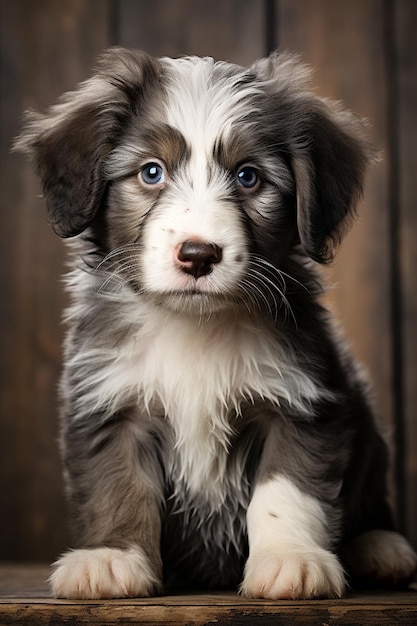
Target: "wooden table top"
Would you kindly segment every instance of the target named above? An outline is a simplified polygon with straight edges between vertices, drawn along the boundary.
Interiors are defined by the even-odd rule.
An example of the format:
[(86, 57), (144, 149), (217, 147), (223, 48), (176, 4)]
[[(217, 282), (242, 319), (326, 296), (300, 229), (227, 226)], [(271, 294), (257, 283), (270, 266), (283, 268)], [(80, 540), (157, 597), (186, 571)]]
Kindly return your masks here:
[(408, 625), (417, 626), (417, 584), (404, 591), (370, 591), (348, 594), (345, 598), (336, 600), (282, 601), (250, 600), (233, 593), (214, 593), (164, 596), (141, 599), (72, 601), (52, 599), (46, 582), (51, 570), (46, 565), (32, 564), (0, 564), (0, 624), (92, 624), (157, 624), (165, 626), (183, 624), (191, 625), (220, 624), (273, 625), (361, 626), (365, 624), (381, 626)]

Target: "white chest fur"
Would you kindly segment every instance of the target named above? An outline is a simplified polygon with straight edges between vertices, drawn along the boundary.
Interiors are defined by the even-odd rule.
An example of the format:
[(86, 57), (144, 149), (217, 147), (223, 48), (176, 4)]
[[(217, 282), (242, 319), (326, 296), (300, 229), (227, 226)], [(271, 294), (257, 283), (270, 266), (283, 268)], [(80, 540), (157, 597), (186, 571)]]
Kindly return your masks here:
[(89, 374), (80, 381), (77, 391), (80, 414), (104, 409), (107, 415), (135, 401), (145, 406), (152, 420), (152, 405), (161, 405), (174, 430), (177, 466), (176, 475), (193, 492), (209, 491), (211, 486), (222, 481), (232, 427), (229, 420), (231, 414), (239, 414), (242, 401), (257, 402), (268, 401), (278, 406), (283, 399), (301, 411), (307, 412), (321, 393), (316, 383), (298, 367), (289, 349), (277, 342), (270, 329), (256, 326), (249, 318), (228, 313), (219, 314), (207, 320), (201, 320), (148, 307), (142, 310), (141, 319), (131, 337), (115, 349), (86, 349), (73, 357), (73, 365), (84, 368)]

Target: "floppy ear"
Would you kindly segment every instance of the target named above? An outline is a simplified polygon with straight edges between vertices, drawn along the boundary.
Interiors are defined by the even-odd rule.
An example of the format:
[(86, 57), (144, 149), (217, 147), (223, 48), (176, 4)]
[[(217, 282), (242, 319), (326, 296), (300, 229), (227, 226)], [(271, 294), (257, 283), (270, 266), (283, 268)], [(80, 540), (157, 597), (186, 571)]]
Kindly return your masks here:
[(139, 110), (145, 84), (158, 75), (158, 63), (143, 53), (114, 48), (105, 52), (99, 61), (96, 74), (73, 91), (66, 94), (44, 115), (34, 112), (27, 112), (22, 131), (16, 140), (13, 149), (27, 155), (32, 160), (41, 179), (46, 199), (49, 219), (55, 231), (62, 237), (69, 237), (81, 233), (93, 219), (99, 208), (106, 188), (106, 181), (103, 170), (105, 158), (113, 147), (127, 119)]
[(323, 101), (316, 100), (309, 105), (311, 109), (307, 114), (303, 136), (309, 140), (300, 142), (295, 141), (292, 162), (297, 194), (297, 222), (299, 237), (306, 252), (311, 258), (320, 263), (329, 263), (333, 258), (337, 247), (350, 227), (357, 203), (362, 193), (366, 169), (371, 156), (371, 147), (361, 135), (359, 122), (347, 113), (337, 111)]
[(284, 134), (286, 147), (291, 161), (295, 180), (297, 200), (297, 223), (299, 238), (307, 254), (318, 263), (329, 263), (333, 258), (337, 247), (350, 225), (355, 213), (355, 208), (362, 192), (367, 165), (376, 155), (369, 142), (365, 139), (362, 120), (343, 110), (335, 103), (321, 99), (312, 93), (309, 87), (309, 70), (294, 54), (275, 54), (256, 63), (252, 68), (263, 80), (271, 97), (271, 112), (278, 120), (279, 132)]

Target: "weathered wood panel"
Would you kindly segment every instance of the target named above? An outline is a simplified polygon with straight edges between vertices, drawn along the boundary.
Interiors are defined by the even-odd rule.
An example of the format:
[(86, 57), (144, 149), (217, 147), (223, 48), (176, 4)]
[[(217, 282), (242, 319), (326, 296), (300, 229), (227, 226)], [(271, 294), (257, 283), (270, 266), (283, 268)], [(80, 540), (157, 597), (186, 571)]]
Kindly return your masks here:
[(399, 426), (403, 440), (403, 455), (404, 503), (405, 509), (404, 520), (406, 531), (417, 547), (417, 176), (417, 47), (416, 43), (417, 23), (417, 3), (413, 0), (397, 0), (393, 5), (392, 19), (394, 50), (392, 86), (396, 93), (395, 119), (390, 121), (395, 125), (392, 132), (393, 141), (397, 143), (397, 159), (396, 170), (393, 174), (392, 207), (392, 226), (396, 228), (398, 236), (396, 240), (394, 253), (398, 254), (398, 271), (392, 278), (398, 282), (394, 291), (398, 313), (396, 340), (401, 343), (398, 357), (401, 361), (397, 391), (400, 396), (398, 404), (398, 411), (403, 413), (395, 416), (402, 422)]
[(146, 3), (137, 2), (133, 0), (121, 0), (118, 4), (118, 42), (124, 46), (141, 48), (156, 56), (166, 55), (175, 57), (186, 54), (193, 54), (201, 56), (209, 56), (242, 64), (248, 64), (265, 53), (265, 3), (257, 0), (215, 0), (208, 2), (204, 0), (177, 0), (171, 3), (164, 0), (154, 0), (151, 7)]
[(1, 148), (0, 277), (1, 311), (0, 315), (1, 363), (0, 479), (1, 511), (0, 553), (2, 557), (51, 558), (66, 544), (64, 504), (60, 462), (58, 458), (56, 386), (60, 366), (61, 342), (60, 318), (64, 299), (60, 279), (63, 268), (63, 245), (46, 223), (44, 206), (38, 181), (28, 164), (19, 156), (9, 154), (12, 139), (17, 131), (22, 110), (32, 107), (40, 110), (55, 100), (59, 94), (84, 78), (98, 51), (107, 45), (108, 19), (108, 3), (104, 1), (65, 0), (61, 2), (50, 0), (9, 2), (2, 0), (0, 5), (1, 15)]

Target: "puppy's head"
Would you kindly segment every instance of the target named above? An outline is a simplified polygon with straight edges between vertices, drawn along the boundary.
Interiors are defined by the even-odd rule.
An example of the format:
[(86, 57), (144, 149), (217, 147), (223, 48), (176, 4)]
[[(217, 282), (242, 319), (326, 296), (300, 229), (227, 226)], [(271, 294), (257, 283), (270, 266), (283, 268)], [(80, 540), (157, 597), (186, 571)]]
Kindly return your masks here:
[(92, 230), (106, 260), (101, 267), (150, 297), (171, 306), (207, 301), (213, 309), (236, 300), (243, 291), (263, 292), (263, 299), (278, 279), (274, 272), (293, 250), (302, 247), (306, 255), (321, 263), (329, 262), (354, 212), (362, 187), (369, 151), (357, 120), (309, 92), (306, 69), (291, 56), (274, 54), (247, 69), (206, 58), (154, 59), (142, 53), (113, 48), (104, 54), (93, 77), (65, 96), (44, 115), (30, 113), (15, 147), (33, 158), (44, 186), (50, 220), (58, 234), (68, 238)]

